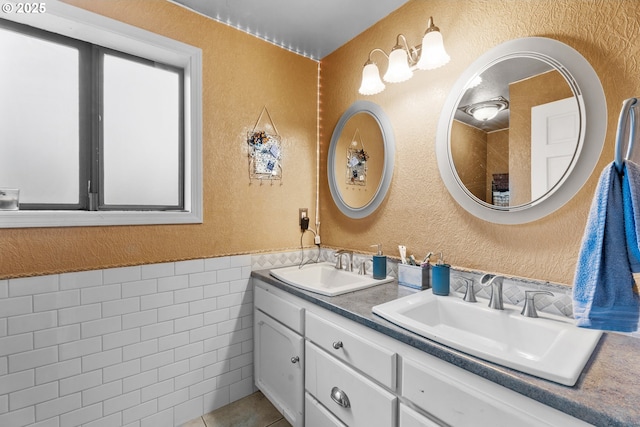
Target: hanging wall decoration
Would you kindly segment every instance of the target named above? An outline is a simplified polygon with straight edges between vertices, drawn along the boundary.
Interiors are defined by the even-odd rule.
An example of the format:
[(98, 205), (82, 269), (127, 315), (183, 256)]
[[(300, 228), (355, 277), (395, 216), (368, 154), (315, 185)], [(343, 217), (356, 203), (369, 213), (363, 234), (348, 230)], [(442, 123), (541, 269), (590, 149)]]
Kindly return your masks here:
[(366, 184), (367, 170), (367, 161), (369, 157), (364, 148), (364, 145), (360, 136), (359, 130), (357, 127), (351, 142), (347, 149), (347, 175), (346, 177), (348, 185), (356, 185), (365, 186)]
[[(249, 149), (249, 169), (250, 179), (265, 180), (280, 180), (282, 177), (282, 167), (281, 162), (282, 158), (281, 143), (281, 138), (273, 121), (265, 105), (252, 131), (248, 131), (247, 142)], [(268, 133), (264, 130), (259, 130), (258, 126), (265, 112), (270, 122), (275, 134)]]

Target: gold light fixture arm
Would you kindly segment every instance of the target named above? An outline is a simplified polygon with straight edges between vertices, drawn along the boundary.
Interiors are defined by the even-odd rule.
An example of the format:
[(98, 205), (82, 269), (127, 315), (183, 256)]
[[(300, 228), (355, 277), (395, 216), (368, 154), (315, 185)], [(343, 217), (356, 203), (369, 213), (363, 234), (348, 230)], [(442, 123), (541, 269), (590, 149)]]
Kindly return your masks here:
[(368, 56), (368, 60), (365, 62), (365, 66), (366, 65), (373, 63), (372, 56), (375, 51), (382, 53), (387, 59), (388, 61), (389, 56), (387, 55), (385, 51), (379, 48), (375, 48), (371, 50)]
[(434, 25), (433, 17), (430, 17), (428, 21), (428, 27), (425, 32), (425, 34), (435, 31), (440, 32), (440, 28)]
[[(419, 58), (419, 52), (420, 46), (413, 47), (409, 46), (406, 37), (402, 34), (397, 34), (396, 44), (393, 49), (404, 48), (408, 55), (408, 62), (410, 67), (412, 67), (418, 62)], [(404, 47), (401, 43), (401, 39), (404, 45)]]

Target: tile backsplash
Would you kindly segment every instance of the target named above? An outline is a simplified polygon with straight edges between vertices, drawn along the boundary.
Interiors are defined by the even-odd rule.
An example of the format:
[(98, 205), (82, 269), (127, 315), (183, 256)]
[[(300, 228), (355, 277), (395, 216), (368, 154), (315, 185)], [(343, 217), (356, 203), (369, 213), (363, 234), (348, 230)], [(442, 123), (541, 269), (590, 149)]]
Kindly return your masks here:
[[(544, 290), (552, 292), (554, 296), (541, 296), (536, 299), (536, 306), (539, 312), (545, 312), (559, 316), (572, 317), (572, 303), (571, 290), (569, 286), (542, 281), (505, 276), (503, 287), (503, 297), (505, 303), (522, 306), (526, 290)], [(452, 266), (451, 275), (451, 291), (464, 296), (466, 283), (465, 279), (473, 280), (477, 296), (488, 300), (490, 296), (490, 289), (480, 287), (480, 279), (484, 272), (469, 270)], [(252, 269), (257, 270), (299, 264), (302, 259), (300, 250), (285, 253), (259, 254), (252, 256)], [(315, 260), (333, 262), (335, 251), (330, 249), (304, 249), (304, 260)], [(366, 272), (372, 272), (372, 262), (371, 255), (354, 254), (354, 272), (361, 262), (366, 262)], [(398, 261), (388, 257), (387, 266), (387, 275), (397, 278), (397, 267)]]

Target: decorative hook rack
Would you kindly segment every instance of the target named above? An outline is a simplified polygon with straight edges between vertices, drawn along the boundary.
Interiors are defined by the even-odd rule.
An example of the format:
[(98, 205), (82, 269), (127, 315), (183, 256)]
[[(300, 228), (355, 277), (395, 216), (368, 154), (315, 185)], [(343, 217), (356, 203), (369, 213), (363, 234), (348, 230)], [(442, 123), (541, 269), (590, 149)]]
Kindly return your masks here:
[[(247, 133), (247, 143), (249, 147), (249, 174), (250, 180), (255, 179), (259, 180), (261, 185), (264, 180), (269, 180), (273, 185), (273, 180), (282, 180), (282, 153), (281, 138), (266, 106), (264, 106), (252, 130)], [(259, 130), (258, 126), (262, 119), (265, 111), (273, 129), (275, 134), (268, 133), (264, 130)]]

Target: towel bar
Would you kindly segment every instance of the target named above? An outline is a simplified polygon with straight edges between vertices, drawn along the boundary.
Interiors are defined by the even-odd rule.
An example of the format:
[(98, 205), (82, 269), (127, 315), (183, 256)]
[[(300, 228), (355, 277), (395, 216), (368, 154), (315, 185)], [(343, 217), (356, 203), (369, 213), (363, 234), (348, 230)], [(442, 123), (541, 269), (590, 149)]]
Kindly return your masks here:
[[(636, 113), (634, 107), (638, 105), (638, 98), (630, 98), (623, 101), (623, 105), (620, 113), (616, 135), (615, 154), (614, 161), (616, 169), (618, 173), (622, 172), (624, 161), (628, 159), (631, 155), (635, 138), (636, 127), (635, 124), (635, 117)], [(623, 138), (628, 127), (629, 131), (629, 134), (626, 157), (622, 158), (622, 151), (624, 148)]]

